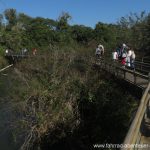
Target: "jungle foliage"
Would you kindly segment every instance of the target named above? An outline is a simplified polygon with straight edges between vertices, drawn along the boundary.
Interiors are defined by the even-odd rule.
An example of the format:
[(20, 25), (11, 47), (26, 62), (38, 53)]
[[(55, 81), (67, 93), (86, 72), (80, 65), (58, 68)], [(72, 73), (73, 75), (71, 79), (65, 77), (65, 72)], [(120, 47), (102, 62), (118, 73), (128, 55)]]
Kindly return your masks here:
[(6, 110), (11, 112), (13, 109), (13, 118), (10, 127), (17, 146), (23, 149), (60, 149), (60, 147), (66, 149), (86, 149), (93, 148), (93, 144), (98, 143), (121, 143), (126, 133), (129, 126), (131, 117), (137, 107), (137, 103), (136, 98), (132, 96), (126, 89), (117, 84), (112, 76), (104, 72), (103, 72), (91, 65), (90, 61), (80, 52), (75, 51), (65, 50), (60, 51), (55, 46), (55, 50), (48, 52), (42, 57), (37, 57), (25, 60), (17, 64), (14, 70), (11, 71), (11, 76), (9, 76), (9, 84), (3, 83), (3, 88), (5, 85), (10, 92), (5, 92), (6, 96), (4, 100), (1, 100), (1, 104), (8, 97), (11, 110)]
[(37, 56), (25, 59), (15, 65), (15, 68), (8, 72), (9, 76), (5, 76), (0, 85), (0, 89), (3, 91), (0, 96), (0, 102), (1, 106), (7, 102), (9, 107), (7, 107), (7, 112), (14, 115), (8, 119), (10, 129), (17, 148), (28, 149), (59, 149), (63, 147), (66, 149), (92, 149), (92, 145), (96, 143), (121, 143), (129, 127), (131, 117), (137, 106), (137, 102), (133, 96), (124, 88), (116, 83), (114, 78), (106, 73), (94, 67), (91, 63), (97, 44), (102, 43), (106, 49), (106, 55), (119, 45), (125, 43), (130, 46), (142, 55), (149, 55), (150, 29), (150, 15), (143, 12), (139, 15), (135, 14), (130, 14), (129, 16), (123, 17), (115, 24), (106, 24), (99, 21), (95, 26), (95, 28), (87, 27), (83, 25), (70, 25), (69, 21), (72, 17), (67, 13), (63, 12), (57, 20), (38, 17), (34, 18), (22, 13), (17, 13), (15, 9), (7, 9), (0, 16), (0, 49), (2, 66), (6, 63), (3, 57), (6, 48), (11, 48), (14, 52), (18, 52), (23, 48), (27, 48), (30, 54), (32, 49), (36, 47), (41, 57)]
[(63, 12), (58, 18), (57, 20), (54, 20), (47, 18), (38, 17), (34, 18), (27, 15), (23, 13), (19, 13), (14, 9), (6, 9), (3, 14), (0, 14), (0, 52), (3, 53), (6, 48), (10, 48), (15, 51), (19, 51), (21, 49), (25, 47), (30, 50), (35, 47), (42, 51), (48, 49), (53, 45), (58, 45), (62, 46), (67, 44), (67, 45), (72, 47), (80, 44), (95, 49), (95, 47), (98, 43), (102, 43), (108, 51), (108, 52), (115, 48), (119, 45), (123, 43), (127, 44), (137, 51), (145, 55), (149, 52), (149, 44), (150, 40), (149, 36), (150, 32), (150, 14), (143, 12), (139, 14), (135, 14), (131, 13), (130, 15), (123, 17), (115, 24), (107, 24), (100, 22), (97, 23), (94, 28), (89, 27), (82, 25), (70, 25), (69, 22), (71, 20), (71, 16), (67, 12)]

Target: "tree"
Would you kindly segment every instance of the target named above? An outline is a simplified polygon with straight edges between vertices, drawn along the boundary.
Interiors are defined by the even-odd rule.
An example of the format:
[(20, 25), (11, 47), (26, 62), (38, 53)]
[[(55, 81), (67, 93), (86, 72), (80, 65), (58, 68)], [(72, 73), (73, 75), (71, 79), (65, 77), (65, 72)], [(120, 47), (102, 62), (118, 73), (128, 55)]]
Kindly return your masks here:
[(83, 44), (87, 43), (86, 44), (93, 39), (94, 35), (94, 31), (93, 33), (94, 30), (92, 28), (81, 25), (75, 25), (70, 27), (72, 38), (73, 36), (73, 39), (80, 43), (85, 43)]
[(123, 39), (124, 37), (124, 41), (130, 43), (130, 44), (134, 49), (138, 51), (142, 54), (142, 52), (144, 56), (145, 50), (148, 49), (149, 49), (148, 43), (149, 35), (148, 27), (149, 25), (148, 20), (148, 16), (144, 11), (139, 14), (135, 13), (129, 13), (131, 14), (125, 17), (122, 17), (118, 23), (118, 24), (120, 27), (120, 37), (118, 38)]
[(14, 9), (6, 9), (4, 12), (5, 17), (8, 22), (8, 29), (9, 29), (13, 28), (11, 27), (15, 25), (17, 21), (17, 17), (16, 10)]
[(3, 16), (4, 15), (0, 14), (0, 27), (2, 27), (3, 23)]
[(95, 37), (98, 42), (99, 43), (103, 43), (107, 49), (112, 49), (114, 46), (115, 48), (115, 46), (117, 42), (116, 40), (118, 35), (118, 31), (119, 27), (116, 25), (110, 24), (106, 24), (99, 22), (98, 22), (95, 27), (94, 32), (95, 30)]
[(61, 31), (66, 31), (64, 30), (68, 29), (69, 25), (68, 23), (71, 18), (73, 18), (68, 14), (70, 13), (65, 12), (61, 12), (63, 13), (59, 16), (58, 21), (57, 29)]

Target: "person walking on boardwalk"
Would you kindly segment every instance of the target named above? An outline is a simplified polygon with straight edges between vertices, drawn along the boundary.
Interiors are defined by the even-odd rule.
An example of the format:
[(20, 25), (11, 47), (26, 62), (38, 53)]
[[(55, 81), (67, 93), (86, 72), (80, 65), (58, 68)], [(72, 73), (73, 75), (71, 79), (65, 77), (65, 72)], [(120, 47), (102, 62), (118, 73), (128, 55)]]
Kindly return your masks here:
[(121, 45), (118, 45), (116, 49), (117, 54), (118, 56), (118, 60), (121, 60), (121, 56), (122, 58), (121, 54), (122, 56), (121, 51)]
[(113, 53), (112, 51), (112, 58), (115, 63), (118, 59), (118, 54), (116, 50), (115, 49)]
[(96, 49), (95, 56), (96, 54), (96, 59), (100, 59), (101, 57), (101, 50), (98, 46)]
[(99, 44), (98, 47), (99, 48), (101, 52), (101, 56), (105, 55), (104, 54), (104, 46), (101, 44)]
[(37, 51), (37, 49), (35, 48), (32, 49), (32, 54), (35, 55), (36, 55)]
[(132, 53), (130, 58), (131, 66), (132, 69), (135, 69), (135, 63), (134, 65), (136, 56), (134, 50), (132, 50)]
[(23, 50), (23, 54), (25, 55), (29, 52), (28, 51), (25, 47)]
[(7, 48), (5, 51), (5, 55), (8, 55), (9, 54), (9, 50)]
[(129, 67), (131, 67), (131, 57), (132, 51), (130, 47), (127, 54), (126, 63), (126, 65)]
[(121, 63), (125, 69), (127, 55), (126, 51), (123, 51), (122, 54)]

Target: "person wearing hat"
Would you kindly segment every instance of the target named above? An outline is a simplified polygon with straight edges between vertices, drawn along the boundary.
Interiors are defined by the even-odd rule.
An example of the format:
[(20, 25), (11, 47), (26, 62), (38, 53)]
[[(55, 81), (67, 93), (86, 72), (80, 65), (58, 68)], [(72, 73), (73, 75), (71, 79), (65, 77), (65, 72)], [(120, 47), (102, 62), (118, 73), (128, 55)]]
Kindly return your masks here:
[(101, 55), (104, 55), (104, 46), (101, 44), (99, 44), (98, 47), (101, 51)]

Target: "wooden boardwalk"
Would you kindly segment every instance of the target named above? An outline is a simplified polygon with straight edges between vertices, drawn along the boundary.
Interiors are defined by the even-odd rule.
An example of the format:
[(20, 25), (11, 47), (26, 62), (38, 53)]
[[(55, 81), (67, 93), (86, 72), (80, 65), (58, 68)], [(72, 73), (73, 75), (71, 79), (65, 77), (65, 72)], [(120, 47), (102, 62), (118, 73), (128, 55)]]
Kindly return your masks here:
[(133, 72), (135, 71), (131, 72), (126, 72), (126, 75), (125, 80), (127, 80), (127, 81), (137, 85), (138, 86), (144, 88), (146, 88), (148, 84), (148, 76), (145, 78), (139, 77), (141, 76), (136, 76), (136, 79), (134, 74), (139, 74), (139, 72), (135, 72), (137, 71)]
[(101, 68), (102, 69), (103, 69), (119, 78), (121, 78), (135, 85), (144, 89), (146, 88), (149, 82), (149, 78), (150, 78), (148, 75), (145, 75), (139, 72), (139, 71), (128, 69), (130, 68), (126, 68), (113, 63), (107, 63), (103, 61), (100, 62), (96, 64)]
[[(108, 72), (114, 75), (118, 78), (120, 78), (137, 86), (143, 89), (144, 91), (144, 93), (141, 99), (138, 109), (134, 118), (129, 129), (129, 130), (123, 143), (124, 146), (127, 145), (129, 146), (127, 147), (123, 147), (122, 150), (142, 150), (142, 149), (146, 150), (150, 150), (150, 81), (149, 83), (150, 79), (149, 73), (148, 75), (145, 75), (139, 72), (139, 71), (133, 70), (123, 67), (117, 65), (113, 63), (109, 63), (102, 61), (96, 64), (98, 65), (98, 66)], [(139, 147), (141, 146), (145, 147), (143, 148)], [(134, 144), (134, 148), (133, 146)]]

